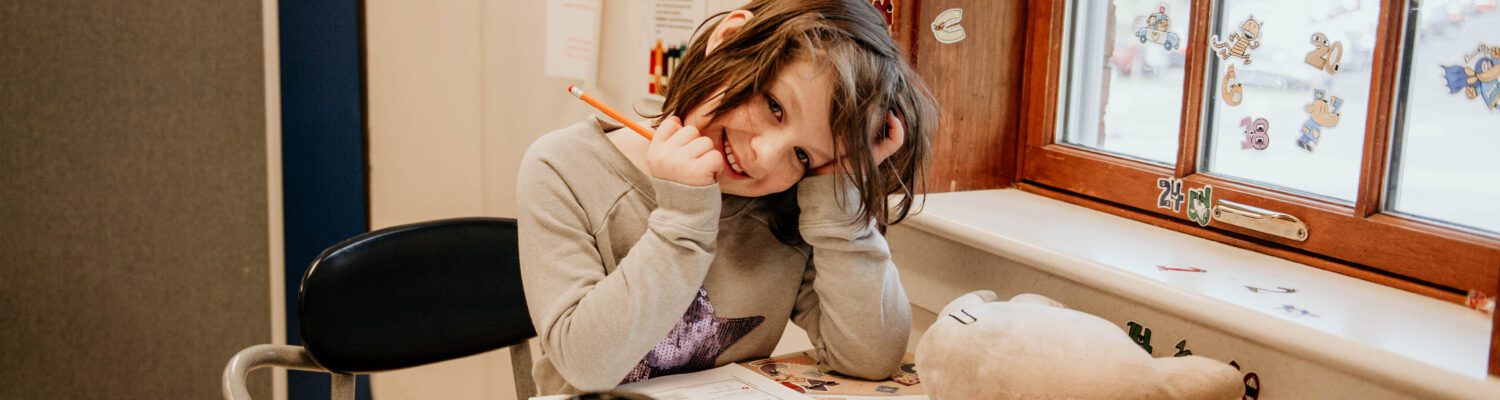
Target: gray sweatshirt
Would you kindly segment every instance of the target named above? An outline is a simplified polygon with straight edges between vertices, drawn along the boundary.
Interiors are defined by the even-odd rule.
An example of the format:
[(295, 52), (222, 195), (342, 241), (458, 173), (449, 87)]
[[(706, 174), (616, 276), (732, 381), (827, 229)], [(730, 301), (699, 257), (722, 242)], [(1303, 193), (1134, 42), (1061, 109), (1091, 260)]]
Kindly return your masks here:
[(885, 239), (871, 222), (854, 224), (854, 185), (845, 185), (846, 194), (835, 196), (837, 174), (804, 178), (798, 185), (799, 230), (807, 244), (792, 247), (775, 239), (768, 225), (770, 211), (757, 199), (720, 194), (718, 185), (695, 187), (653, 178), (633, 164), (603, 134), (620, 127), (593, 118), (545, 135), (529, 148), (521, 165), (517, 192), (521, 268), (526, 297), (541, 347), (533, 372), (540, 394), (554, 394), (609, 389), (619, 384), (657, 376), (696, 371), (771, 355), (789, 319), (806, 330), (824, 367), (848, 375), (876, 379), (891, 375), (905, 351), (910, 328), (910, 309)]

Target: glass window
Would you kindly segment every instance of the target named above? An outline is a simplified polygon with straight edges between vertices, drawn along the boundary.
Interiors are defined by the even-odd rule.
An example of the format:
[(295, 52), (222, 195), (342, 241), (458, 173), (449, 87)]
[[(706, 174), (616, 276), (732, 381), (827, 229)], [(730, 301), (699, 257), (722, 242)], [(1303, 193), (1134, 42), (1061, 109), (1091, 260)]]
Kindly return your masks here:
[(1402, 92), (1398, 96), (1398, 118), (1395, 130), (1386, 207), (1395, 211), (1500, 233), (1500, 158), (1495, 155), (1500, 149), (1500, 12), (1493, 1), (1425, 1), (1408, 16), (1407, 52), (1404, 56)]
[(1070, 1), (1069, 48), (1065, 111), (1059, 142), (1081, 146), (1168, 165), (1175, 164), (1180, 127), (1187, 34), (1190, 11), (1188, 0)]
[(1202, 156), (1202, 170), (1213, 174), (1317, 195), (1353, 203), (1356, 197), (1364, 145), (1373, 56), (1380, 9), (1379, 0), (1312, 1), (1300, 0), (1233, 0), (1220, 3), (1212, 46), (1211, 76), (1206, 107), (1210, 113)]

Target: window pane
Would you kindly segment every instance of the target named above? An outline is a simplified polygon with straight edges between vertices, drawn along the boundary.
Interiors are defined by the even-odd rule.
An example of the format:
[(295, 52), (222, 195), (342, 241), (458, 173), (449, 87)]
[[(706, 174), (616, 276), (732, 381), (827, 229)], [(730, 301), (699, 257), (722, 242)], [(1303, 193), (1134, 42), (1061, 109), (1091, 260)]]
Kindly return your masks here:
[(1209, 115), (1201, 168), (1211, 173), (1352, 202), (1356, 196), (1364, 142), (1372, 62), (1380, 5), (1378, 0), (1309, 1), (1305, 0), (1222, 0), (1215, 29), (1208, 106)]
[(1169, 165), (1175, 164), (1182, 102), (1185, 50), (1190, 11), (1187, 0), (1120, 0), (1116, 1), (1070, 1), (1070, 50), (1068, 54), (1066, 117), (1059, 141)]
[(1387, 207), (1394, 210), (1500, 233), (1500, 156), (1500, 94), (1500, 15), (1493, 1), (1430, 1), (1423, 1), (1419, 11), (1409, 15), (1409, 54), (1405, 55), (1404, 80), (1396, 133)]

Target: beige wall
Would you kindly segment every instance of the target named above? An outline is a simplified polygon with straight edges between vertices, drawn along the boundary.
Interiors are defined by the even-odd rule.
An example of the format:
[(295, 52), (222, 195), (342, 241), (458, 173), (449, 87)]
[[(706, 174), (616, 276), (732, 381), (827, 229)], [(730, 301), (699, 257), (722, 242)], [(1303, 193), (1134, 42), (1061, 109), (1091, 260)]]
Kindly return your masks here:
[[(514, 217), (514, 177), (525, 148), (541, 134), (589, 115), (584, 105), (567, 97), (562, 88), (571, 82), (542, 76), (542, 44), (537, 33), (544, 28), (545, 2), (484, 0), (424, 2), (379, 0), (366, 2), (367, 52), (370, 115), (371, 223), (374, 228), (441, 218), (481, 215)], [(509, 355), (503, 350), (443, 363), (375, 375), (372, 380), (373, 395), (381, 399), (514, 399)]]

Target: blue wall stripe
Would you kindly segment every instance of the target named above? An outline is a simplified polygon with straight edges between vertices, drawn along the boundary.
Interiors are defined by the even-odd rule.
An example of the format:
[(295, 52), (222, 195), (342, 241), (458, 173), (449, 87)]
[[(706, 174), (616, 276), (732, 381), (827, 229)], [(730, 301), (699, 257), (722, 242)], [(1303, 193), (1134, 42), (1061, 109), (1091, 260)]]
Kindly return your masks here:
[[(285, 245), (287, 338), (289, 344), (301, 345), (296, 301), (301, 278), (312, 260), (327, 247), (368, 230), (368, 205), (364, 92), (362, 0), (281, 0), (279, 4), (282, 101), (282, 138)], [(329, 399), (330, 377), (326, 374), (290, 371), (288, 375), (288, 399)], [(360, 376), (357, 382), (357, 398), (367, 400), (371, 398), (368, 376)]]

